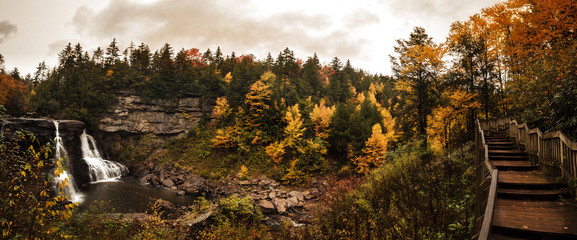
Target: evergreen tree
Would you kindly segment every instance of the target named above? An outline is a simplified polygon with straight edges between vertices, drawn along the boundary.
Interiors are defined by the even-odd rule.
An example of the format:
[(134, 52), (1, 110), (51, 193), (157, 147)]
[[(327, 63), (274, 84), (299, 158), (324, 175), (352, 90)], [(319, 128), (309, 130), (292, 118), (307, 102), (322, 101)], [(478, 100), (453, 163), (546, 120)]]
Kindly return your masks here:
[(0, 74), (6, 73), (5, 72), (5, 61), (4, 57), (0, 52)]
[[(419, 137), (423, 139), (426, 145), (426, 131), (428, 124), (427, 118), (435, 106), (438, 92), (437, 89), (440, 83), (443, 72), (443, 63), (444, 48), (434, 43), (425, 31), (425, 29), (420, 27), (416, 27), (407, 40), (397, 40), (398, 45), (394, 49), (398, 56), (391, 58), (394, 73), (397, 80), (395, 88), (399, 91), (404, 101), (400, 106), (397, 115), (401, 117), (401, 124), (405, 133), (407, 138)], [(416, 122), (416, 132), (412, 130)]]
[(216, 65), (217, 69), (220, 69), (222, 67), (223, 59), (222, 53), (220, 48), (219, 46), (215, 52), (214, 57), (214, 64)]
[(151, 87), (147, 95), (152, 98), (166, 98), (173, 95), (178, 92), (179, 86), (174, 83), (175, 75), (175, 67), (174, 63), (172, 59), (173, 51), (171, 46), (167, 42), (164, 46), (153, 55), (152, 64), (152, 68)]
[(45, 63), (45, 61), (42, 61), (38, 66), (34, 75), (33, 82), (34, 85), (36, 85), (45, 80), (46, 80), (48, 73), (48, 69)]
[(119, 61), (120, 59), (120, 50), (117, 44), (117, 42), (115, 38), (114, 38), (112, 42), (109, 45), (106, 50), (105, 64), (109, 67), (113, 65)]
[(314, 57), (309, 57), (303, 65), (301, 78), (297, 86), (297, 92), (299, 93), (299, 97), (304, 98), (311, 96), (315, 96), (319, 99), (322, 95), (323, 86), (322, 81), (320, 74), (320, 62), (315, 52)]

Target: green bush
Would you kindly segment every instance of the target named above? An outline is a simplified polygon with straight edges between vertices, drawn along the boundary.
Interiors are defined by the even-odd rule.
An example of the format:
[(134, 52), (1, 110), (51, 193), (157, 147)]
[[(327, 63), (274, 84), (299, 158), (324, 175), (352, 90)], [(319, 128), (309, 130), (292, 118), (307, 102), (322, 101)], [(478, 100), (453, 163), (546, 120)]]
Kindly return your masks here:
[(435, 156), (431, 151), (421, 148), (421, 142), (416, 142), (398, 148), (390, 157), (390, 161), (373, 171), (363, 185), (356, 189), (353, 184), (342, 184), (342, 188), (333, 188), (326, 193), (320, 208), (316, 211), (314, 223), (303, 230), (284, 237), (306, 239), (341, 239), (345, 238), (372, 239), (468, 239), (473, 219), (474, 154), (470, 143), (453, 152)]
[(219, 201), (219, 206), (220, 204), (217, 220), (223, 222), (228, 221), (237, 222), (252, 223), (256, 223), (260, 222), (264, 218), (259, 208), (255, 207), (253, 200), (249, 197), (240, 197), (236, 195), (231, 196), (226, 198)]
[(273, 239), (267, 226), (262, 223), (263, 216), (259, 208), (254, 205), (252, 199), (248, 197), (238, 197), (236, 194), (216, 202), (219, 202), (219, 208), (214, 218), (215, 220), (209, 227), (201, 231), (198, 235), (200, 239), (269, 239)]

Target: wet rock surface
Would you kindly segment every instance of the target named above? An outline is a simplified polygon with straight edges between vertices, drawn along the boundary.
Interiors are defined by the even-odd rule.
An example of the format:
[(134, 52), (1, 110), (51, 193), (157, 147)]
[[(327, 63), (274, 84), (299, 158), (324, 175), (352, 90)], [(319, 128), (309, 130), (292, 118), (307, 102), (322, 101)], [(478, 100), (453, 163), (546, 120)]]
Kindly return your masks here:
[(9, 134), (12, 132), (19, 130), (24, 130), (32, 133), (39, 142), (30, 144), (39, 144), (43, 145), (52, 142), (56, 136), (56, 129), (54, 121), (58, 121), (60, 136), (68, 154), (70, 166), (69, 172), (73, 175), (77, 185), (79, 185), (90, 182), (90, 178), (88, 172), (88, 166), (85, 161), (82, 160), (81, 144), (80, 137), (86, 127), (86, 124), (80, 121), (74, 120), (56, 120), (48, 118), (9, 118), (2, 126), (2, 130), (3, 134)]

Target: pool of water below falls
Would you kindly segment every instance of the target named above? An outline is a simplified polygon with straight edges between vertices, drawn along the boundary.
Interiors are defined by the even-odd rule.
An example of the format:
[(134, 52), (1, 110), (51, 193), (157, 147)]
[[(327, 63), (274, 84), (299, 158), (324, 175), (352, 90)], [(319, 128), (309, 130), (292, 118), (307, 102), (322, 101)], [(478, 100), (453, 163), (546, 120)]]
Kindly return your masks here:
[(92, 205), (94, 205), (103, 200), (106, 204), (106, 212), (123, 213), (151, 212), (151, 208), (157, 199), (162, 199), (171, 202), (176, 205), (191, 205), (197, 197), (189, 195), (180, 196), (174, 191), (148, 185), (141, 185), (133, 177), (125, 177), (116, 181), (92, 183), (78, 187), (82, 196), (82, 200), (79, 204), (79, 210), (86, 210)]

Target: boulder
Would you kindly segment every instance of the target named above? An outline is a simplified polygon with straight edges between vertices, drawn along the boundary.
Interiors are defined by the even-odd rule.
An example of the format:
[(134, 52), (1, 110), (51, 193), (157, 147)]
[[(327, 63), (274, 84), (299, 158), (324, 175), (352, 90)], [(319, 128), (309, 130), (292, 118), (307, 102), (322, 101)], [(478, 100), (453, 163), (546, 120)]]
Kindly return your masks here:
[(175, 211), (176, 209), (175, 205), (172, 203), (168, 201), (161, 199), (159, 199), (155, 201), (155, 205), (157, 206), (166, 213), (171, 213)]
[(151, 181), (154, 175), (153, 173), (150, 173), (144, 176), (139, 180), (140, 184), (145, 184)]
[(299, 202), (297, 198), (295, 197), (290, 197), (285, 200), (287, 204), (287, 208), (292, 208), (297, 206)]
[(174, 182), (169, 178), (167, 178), (162, 182), (163, 186), (168, 187), (170, 187), (174, 186)]
[(274, 181), (266, 177), (261, 177), (259, 182), (258, 183), (259, 186), (264, 186), (262, 187), (270, 185), (274, 183)]
[(257, 204), (261, 209), (263, 212), (268, 213), (273, 212), (275, 210), (275, 206), (271, 201), (265, 200), (261, 200), (257, 202)]
[(266, 197), (263, 193), (259, 192), (257, 192), (249, 194), (250, 198), (256, 201), (258, 200), (265, 199), (266, 199)]
[(200, 192), (201, 191), (205, 191), (206, 188), (205, 183), (206, 185), (206, 181), (205, 179), (198, 175), (190, 174), (188, 180), (187, 180), (181, 185), (181, 189), (184, 191), (188, 194), (196, 194)]
[(157, 175), (154, 175), (151, 180), (151, 183), (154, 185), (161, 185), (161, 183), (162, 183)]
[(204, 213), (200, 213), (189, 212), (185, 214), (178, 219), (176, 221), (178, 224), (190, 227), (204, 221), (213, 215), (213, 211), (209, 210), (208, 212)]
[(278, 213), (281, 214), (285, 212), (288, 208), (288, 204), (286, 200), (277, 198), (273, 198), (275, 199), (272, 199), (272, 203), (273, 203)]
[(304, 201), (304, 194), (298, 191), (291, 191), (290, 193), (289, 191), (289, 196), (297, 198), (300, 202)]
[(270, 193), (268, 194), (268, 198), (272, 199), (271, 200), (276, 198), (276, 194), (274, 190), (270, 191)]

